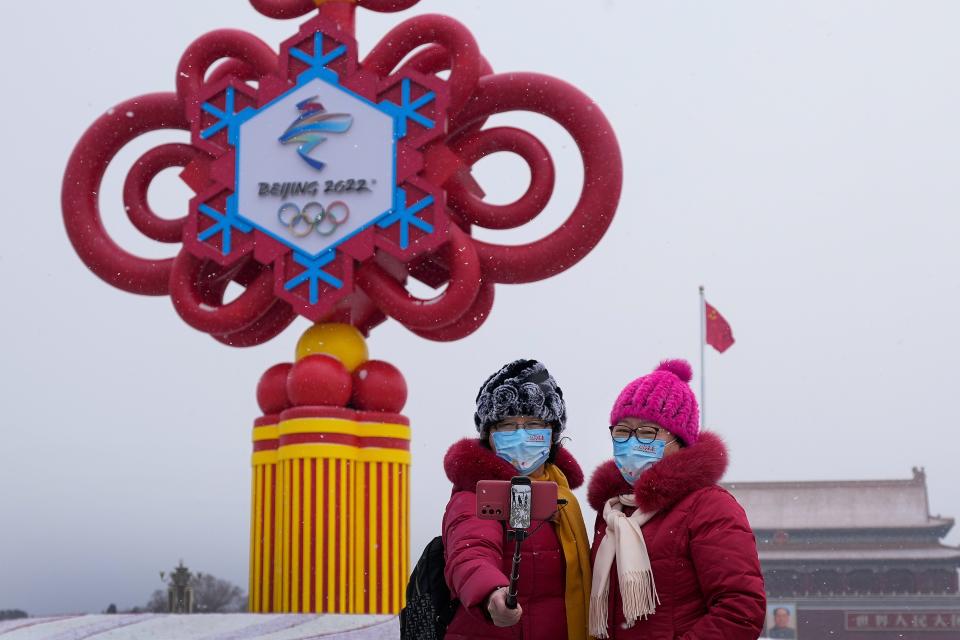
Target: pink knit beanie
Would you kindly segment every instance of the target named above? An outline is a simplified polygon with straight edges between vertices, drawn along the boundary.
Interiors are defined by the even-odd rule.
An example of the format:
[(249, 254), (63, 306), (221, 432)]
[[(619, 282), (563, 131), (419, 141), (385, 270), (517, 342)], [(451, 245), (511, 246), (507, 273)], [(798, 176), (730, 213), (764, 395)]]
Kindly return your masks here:
[(636, 418), (653, 422), (675, 435), (686, 445), (694, 445), (699, 439), (699, 413), (697, 401), (688, 383), (692, 377), (692, 368), (686, 360), (664, 360), (652, 373), (641, 377), (628, 384), (621, 392), (614, 405), (610, 417), (610, 424), (615, 425), (624, 418)]

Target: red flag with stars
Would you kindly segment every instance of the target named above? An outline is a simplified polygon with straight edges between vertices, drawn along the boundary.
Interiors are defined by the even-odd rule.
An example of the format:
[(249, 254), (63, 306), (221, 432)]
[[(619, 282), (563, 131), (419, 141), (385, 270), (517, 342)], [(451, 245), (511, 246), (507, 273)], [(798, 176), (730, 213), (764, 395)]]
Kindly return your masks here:
[(722, 315), (711, 305), (705, 302), (706, 312), (706, 342), (715, 348), (718, 352), (722, 353), (734, 344), (735, 340), (733, 336), (731, 327)]

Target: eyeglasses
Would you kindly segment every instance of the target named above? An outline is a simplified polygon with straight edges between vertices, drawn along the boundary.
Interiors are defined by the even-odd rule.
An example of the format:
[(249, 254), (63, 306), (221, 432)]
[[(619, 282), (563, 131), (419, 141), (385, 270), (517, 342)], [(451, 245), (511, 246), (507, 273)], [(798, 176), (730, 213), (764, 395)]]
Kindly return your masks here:
[(660, 429), (659, 427), (644, 426), (633, 428), (622, 424), (609, 427), (612, 439), (616, 442), (622, 443), (627, 442), (632, 435), (640, 442), (645, 444), (653, 442), (658, 436)]
[(551, 428), (551, 425), (541, 420), (532, 420), (523, 422), (511, 421), (498, 423), (490, 427), (490, 432), (502, 432), (511, 433), (516, 431), (519, 429), (544, 429)]

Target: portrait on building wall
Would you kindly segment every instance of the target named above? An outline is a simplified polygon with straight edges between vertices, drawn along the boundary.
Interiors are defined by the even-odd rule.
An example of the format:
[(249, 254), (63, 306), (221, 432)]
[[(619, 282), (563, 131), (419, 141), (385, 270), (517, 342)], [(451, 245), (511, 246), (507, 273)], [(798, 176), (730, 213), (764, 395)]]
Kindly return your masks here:
[(774, 639), (787, 639), (794, 640), (798, 638), (797, 627), (796, 604), (772, 603), (768, 603), (764, 637)]

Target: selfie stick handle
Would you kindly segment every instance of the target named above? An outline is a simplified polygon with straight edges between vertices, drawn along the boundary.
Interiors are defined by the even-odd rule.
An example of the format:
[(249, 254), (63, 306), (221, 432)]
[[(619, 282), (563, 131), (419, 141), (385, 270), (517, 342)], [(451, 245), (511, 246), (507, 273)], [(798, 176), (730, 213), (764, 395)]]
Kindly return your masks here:
[(516, 609), (517, 605), (517, 587), (518, 583), (521, 554), (521, 544), (524, 538), (525, 532), (522, 530), (514, 530), (510, 532), (515, 539), (515, 548), (512, 563), (510, 581), (506, 598), (506, 605), (508, 609)]

